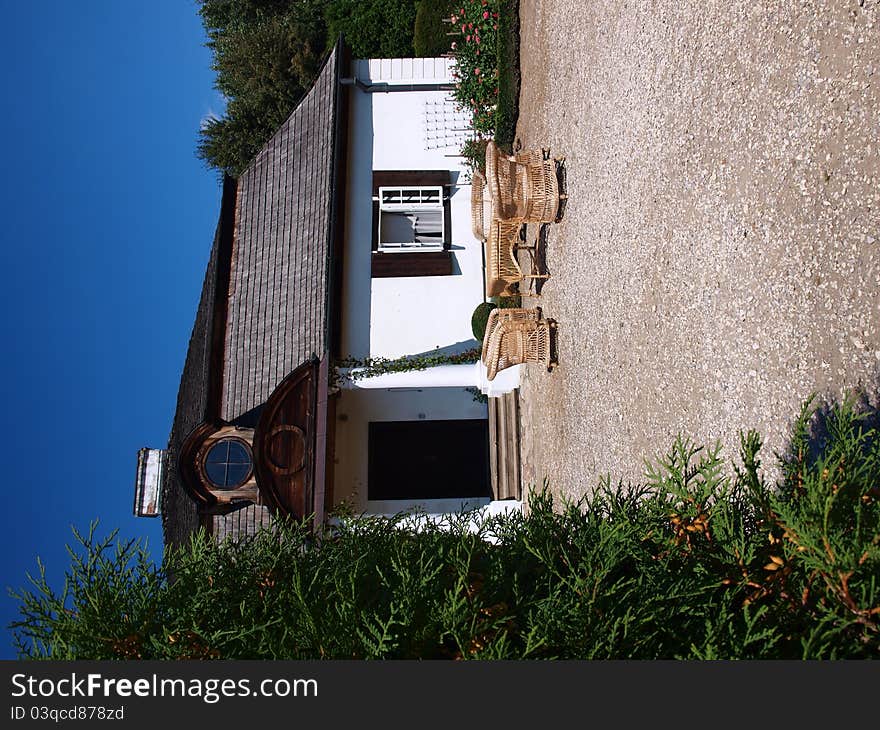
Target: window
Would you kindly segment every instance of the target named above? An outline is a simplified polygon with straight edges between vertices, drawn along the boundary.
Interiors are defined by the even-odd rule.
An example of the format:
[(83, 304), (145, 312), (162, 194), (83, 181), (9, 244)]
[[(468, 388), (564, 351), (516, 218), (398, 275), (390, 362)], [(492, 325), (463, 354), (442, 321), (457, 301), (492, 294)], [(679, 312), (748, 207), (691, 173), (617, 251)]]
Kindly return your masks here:
[(450, 200), (452, 193), (450, 172), (446, 170), (373, 170), (372, 191), (372, 238), (371, 277), (386, 277), (445, 276), (454, 273), (451, 239), (452, 230)]
[(378, 191), (379, 209), (378, 251), (383, 252), (410, 251), (442, 251), (444, 246), (444, 227), (443, 188), (439, 186), (424, 187), (408, 186), (380, 187)]
[(205, 476), (212, 487), (219, 489), (234, 489), (241, 486), (250, 478), (252, 471), (252, 460), (251, 451), (246, 442), (236, 438), (222, 438), (211, 445), (204, 457), (203, 468)]

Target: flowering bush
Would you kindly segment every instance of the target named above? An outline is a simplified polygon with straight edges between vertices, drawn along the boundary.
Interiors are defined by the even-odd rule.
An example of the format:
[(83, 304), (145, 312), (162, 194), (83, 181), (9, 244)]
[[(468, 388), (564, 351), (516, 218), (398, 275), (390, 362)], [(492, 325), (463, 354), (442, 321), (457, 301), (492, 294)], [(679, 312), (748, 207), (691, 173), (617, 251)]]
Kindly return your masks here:
[(458, 104), (472, 114), (474, 130), (483, 135), (493, 135), (495, 120), (494, 116), (498, 95), (498, 67), (497, 50), (498, 24), (501, 4), (500, 0), (463, 0), (451, 18), (453, 27), (459, 33), (451, 48), (456, 60), (456, 83), (453, 95)]

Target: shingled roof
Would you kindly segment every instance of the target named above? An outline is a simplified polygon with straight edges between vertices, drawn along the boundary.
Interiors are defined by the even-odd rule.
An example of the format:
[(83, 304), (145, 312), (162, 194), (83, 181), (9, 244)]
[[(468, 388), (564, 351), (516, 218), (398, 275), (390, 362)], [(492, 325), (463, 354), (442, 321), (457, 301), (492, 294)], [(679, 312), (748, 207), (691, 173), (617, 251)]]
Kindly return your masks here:
[[(341, 40), (329, 55), (311, 90), (241, 175), (236, 186), (225, 186), (224, 203), (208, 266), (184, 368), (168, 448), (170, 458), (163, 486), (163, 529), (166, 544), (179, 545), (200, 524), (196, 506), (181, 484), (175, 458), (188, 434), (202, 422), (218, 418), (238, 425), (255, 426), (262, 405), (286, 375), (314, 354), (322, 357), (328, 349), (332, 287), (332, 257), (335, 235), (333, 209), (335, 200), (340, 114), (339, 64), (344, 53)], [(224, 256), (224, 215), (229, 216), (234, 206), (234, 230), (228, 255)], [(218, 288), (228, 287), (227, 296), (218, 296)], [(229, 200), (228, 190), (234, 190), (234, 200)]]
[(229, 300), (224, 384), (221, 417), (228, 422), (250, 420), (252, 412), (263, 404), (284, 377), (313, 354), (323, 355), (327, 342), (327, 300), (330, 245), (329, 229), (331, 208), (337, 77), (335, 51), (305, 98), (239, 178), (234, 253)]
[(166, 545), (180, 546), (199, 525), (196, 504), (184, 490), (177, 468), (177, 457), (188, 434), (206, 419), (208, 404), (208, 384), (210, 380), (211, 350), (211, 332), (213, 327), (218, 255), (221, 227), (218, 223), (198, 305), (180, 383), (175, 414), (169, 438), (166, 467), (163, 473), (162, 496), (161, 500), (164, 541)]

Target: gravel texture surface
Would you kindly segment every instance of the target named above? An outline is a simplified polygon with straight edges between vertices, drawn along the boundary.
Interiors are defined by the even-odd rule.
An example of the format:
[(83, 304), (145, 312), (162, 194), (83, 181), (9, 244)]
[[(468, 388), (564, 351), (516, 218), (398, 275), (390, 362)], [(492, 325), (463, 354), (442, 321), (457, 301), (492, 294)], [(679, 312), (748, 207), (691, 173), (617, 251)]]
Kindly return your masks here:
[(764, 463), (785, 446), (790, 424), (811, 391), (834, 398), (863, 387), (875, 404), (880, 375), (880, 0), (804, 2), (674, 1), (647, 3), (595, 0), (522, 0), (520, 9), (522, 81), (518, 137), (525, 148), (547, 146), (566, 157), (568, 203), (562, 222), (549, 228), (547, 262), (551, 276), (536, 303), (559, 323), (559, 367), (551, 373), (530, 365), (521, 387), (524, 484), (539, 484), (546, 476), (557, 495), (574, 498), (595, 487), (601, 474), (639, 482), (646, 458), (655, 458), (681, 432), (704, 444), (720, 441), (728, 455), (737, 453), (740, 429), (757, 428), (765, 437)]

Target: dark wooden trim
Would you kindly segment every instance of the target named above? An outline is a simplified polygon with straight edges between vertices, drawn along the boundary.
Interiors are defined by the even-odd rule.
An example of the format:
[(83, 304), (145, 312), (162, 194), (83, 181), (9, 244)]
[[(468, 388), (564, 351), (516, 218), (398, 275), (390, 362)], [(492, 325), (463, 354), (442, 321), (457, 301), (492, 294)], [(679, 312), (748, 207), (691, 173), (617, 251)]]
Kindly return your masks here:
[(324, 523), (328, 506), (332, 507), (332, 502), (328, 502), (328, 494), (332, 500), (332, 480), (333, 476), (332, 463), (333, 456), (332, 451), (333, 438), (331, 432), (335, 427), (335, 418), (330, 421), (331, 402), (335, 407), (335, 402), (329, 396), (329, 375), (331, 356), (326, 352), (318, 367), (315, 426), (313, 509), (315, 526), (320, 526)]
[(429, 276), (440, 276), (451, 275), (453, 271), (451, 250), (441, 251), (405, 252), (384, 253), (374, 252), (371, 258), (371, 277), (376, 278)]
[(228, 175), (223, 179), (223, 189), (221, 203), (220, 226), (217, 255), (214, 300), (212, 308), (212, 327), (210, 337), (210, 353), (208, 371), (208, 384), (206, 408), (206, 421), (219, 421), (222, 407), (223, 383), (225, 363), (225, 344), (234, 237), (237, 195), (237, 181)]
[(452, 230), (451, 209), (451, 204), (450, 197), (447, 193), (447, 189), (444, 187), (443, 204), (444, 228), (444, 250), (448, 252), (451, 248), (452, 239), (451, 234)]
[(341, 348), (342, 291), (343, 287), (348, 151), (349, 101), (351, 90), (339, 82), (341, 75), (348, 75), (351, 67), (351, 52), (340, 34), (338, 41), (335, 76), (336, 81), (335, 124), (332, 158), (334, 162), (331, 186), (331, 209), (329, 218), (328, 285), (326, 308), (327, 343), (331, 354), (339, 357)]
[(378, 200), (373, 199), (372, 202), (372, 212), (371, 235), (371, 249), (374, 253), (378, 251), (378, 230), (380, 209)]
[(374, 170), (372, 178), (373, 188), (372, 194), (375, 198), (378, 194), (379, 187), (386, 186), (447, 186), (450, 182), (450, 170)]
[(214, 514), (209, 508), (205, 511), (200, 511), (199, 516), (199, 527), (209, 536), (213, 536), (214, 532)]
[[(184, 489), (199, 507), (200, 514), (208, 511), (215, 513), (219, 506), (232, 502), (244, 500), (258, 503), (258, 488), (254, 483), (256, 461), (253, 445), (240, 435), (239, 429), (231, 430), (227, 428), (230, 424), (219, 422), (202, 422), (188, 434), (181, 447), (180, 452), (176, 459), (177, 470)], [(247, 476), (237, 487), (226, 489), (212, 486), (204, 469), (204, 460), (209, 449), (218, 441), (225, 439), (235, 440), (244, 446), (251, 458), (251, 468)]]
[[(314, 509), (314, 493), (317, 384), (319, 373), (319, 360), (314, 356), (296, 368), (279, 384), (267, 400), (254, 434), (253, 449), (255, 474), (262, 503), (278, 514), (298, 519), (307, 516)], [(296, 425), (303, 434), (302, 442), (304, 451), (303, 467), (288, 475), (271, 468), (270, 451), (273, 447), (273, 437), (279, 426)], [(296, 404), (305, 406), (302, 411), (297, 411)], [(299, 399), (305, 395), (305, 404)]]
[(327, 412), (326, 416), (327, 422), (327, 441), (325, 465), (325, 495), (324, 499), (325, 515), (333, 509), (335, 505), (334, 500), (335, 496), (334, 487), (335, 479), (336, 445), (337, 406), (340, 396), (340, 390), (328, 391)]
[(204, 444), (207, 437), (221, 428), (217, 423), (207, 422), (202, 422), (187, 435), (177, 456), (177, 468), (184, 488), (192, 499), (200, 506), (216, 505), (217, 499), (208, 489), (202, 481), (198, 463), (198, 455)]

